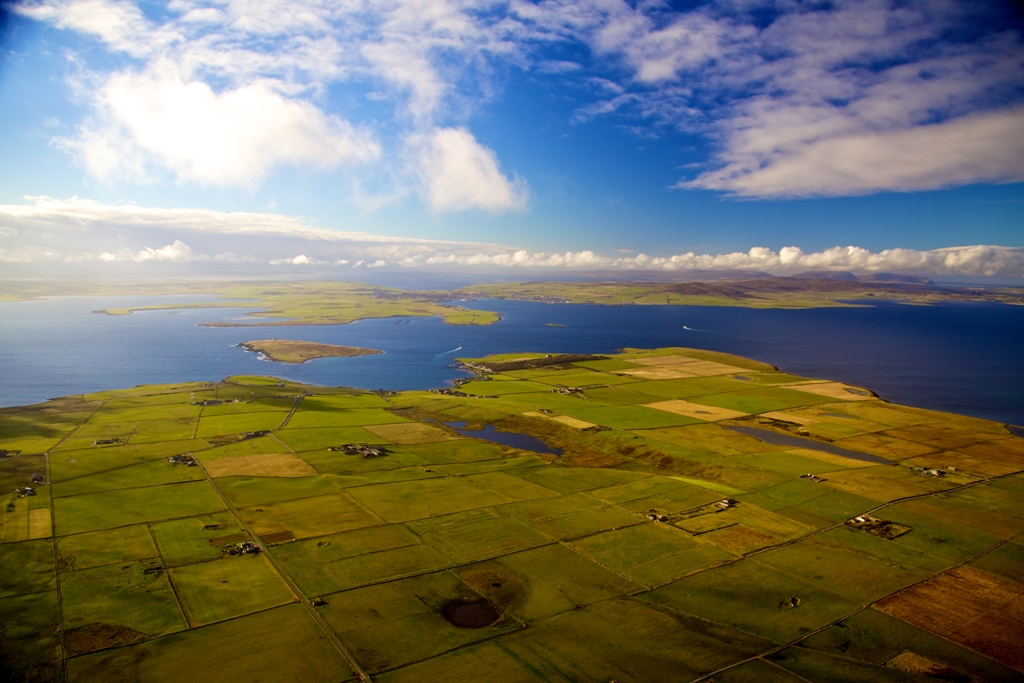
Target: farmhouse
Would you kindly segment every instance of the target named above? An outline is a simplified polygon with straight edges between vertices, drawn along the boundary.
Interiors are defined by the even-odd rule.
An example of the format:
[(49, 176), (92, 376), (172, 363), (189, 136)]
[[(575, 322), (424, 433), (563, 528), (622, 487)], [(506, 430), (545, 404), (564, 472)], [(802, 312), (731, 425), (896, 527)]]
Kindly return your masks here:
[(382, 457), (387, 455), (386, 449), (379, 447), (373, 447), (363, 444), (350, 443), (339, 446), (329, 447), (328, 451), (341, 452), (348, 454), (357, 454), (366, 457)]
[(222, 547), (221, 551), (225, 554), (235, 556), (250, 554), (256, 554), (262, 552), (262, 548), (257, 543), (247, 540), (236, 543), (229, 543)]
[(269, 433), (269, 430), (259, 430), (257, 431), (245, 432), (240, 435), (238, 439), (240, 441), (252, 439), (260, 437), (265, 435)]
[(173, 465), (181, 464), (189, 467), (193, 467), (198, 465), (192, 454), (188, 453), (184, 454), (180, 454), (168, 457), (168, 462)]

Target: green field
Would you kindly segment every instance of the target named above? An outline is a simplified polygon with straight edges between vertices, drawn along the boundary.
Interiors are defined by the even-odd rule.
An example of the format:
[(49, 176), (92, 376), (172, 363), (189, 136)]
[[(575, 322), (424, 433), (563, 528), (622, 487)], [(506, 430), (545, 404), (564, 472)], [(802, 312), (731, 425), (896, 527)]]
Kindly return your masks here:
[[(0, 522), (0, 666), (9, 680), (93, 682), (348, 681), (649, 682), (1013, 681), (1024, 677), (1016, 652), (1024, 631), (1019, 599), (1024, 593), (1024, 441), (996, 423), (889, 404), (879, 399), (848, 401), (794, 389), (796, 378), (754, 361), (704, 351), (628, 349), (607, 359), (503, 371), (465, 383), (462, 396), (417, 391), (391, 395), (303, 385), (262, 377), (233, 377), (221, 382), (139, 387), (0, 410), (0, 448), (23, 450), (0, 460), (0, 482), (10, 492)], [(888, 466), (805, 449), (774, 446), (727, 428), (748, 425), (891, 458)], [(539, 438), (562, 454), (539, 454), (457, 434), (440, 423), (457, 420)], [(899, 601), (963, 571), (973, 572), (969, 600), (950, 592), (911, 617), (898, 610)], [(673, 399), (737, 412), (715, 423), (646, 406)], [(309, 320), (337, 319), (356, 305), (317, 310), (298, 287), (276, 296)], [(890, 539), (845, 523), (865, 513), (904, 532)], [(473, 628), (448, 620), (452, 609), (481, 610)], [(384, 448), (376, 458), (332, 449), (345, 443)], [(50, 475), (31, 497), (14, 496), (41, 471)], [(499, 363), (545, 360), (544, 353), (484, 358)], [(228, 551), (243, 540), (260, 545), (260, 553), (232, 556)], [(967, 636), (949, 635), (948, 621), (971, 623)], [(167, 458), (190, 453), (200, 466), (171, 465)], [(472, 312), (448, 311), (449, 322), (472, 323)], [(412, 305), (385, 299), (374, 315)], [(582, 396), (551, 391), (561, 386), (585, 387)], [(241, 439), (242, 432), (265, 429), (271, 434)]]

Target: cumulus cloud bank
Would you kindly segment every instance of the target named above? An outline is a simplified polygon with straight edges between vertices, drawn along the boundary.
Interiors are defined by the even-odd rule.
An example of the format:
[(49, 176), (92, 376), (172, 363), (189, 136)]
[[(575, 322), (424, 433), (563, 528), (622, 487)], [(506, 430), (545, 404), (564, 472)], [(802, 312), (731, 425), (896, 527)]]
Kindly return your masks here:
[[(258, 270), (262, 266), (330, 269), (391, 268), (431, 270), (462, 269), (548, 272), (611, 271), (664, 271), (684, 275), (689, 271), (739, 270), (764, 271), (784, 276), (810, 270), (846, 270), (861, 273), (885, 272), (1011, 278), (1024, 279), (1024, 248), (978, 245), (926, 250), (899, 248), (874, 251), (855, 246), (838, 247), (810, 253), (794, 246), (775, 250), (763, 247), (725, 254), (700, 254), (693, 252), (663, 256), (631, 253), (607, 256), (588, 250), (554, 253), (533, 251), (495, 244), (419, 239), (346, 232), (304, 226), (299, 218), (273, 214), (223, 213), (207, 210), (150, 208), (127, 205), (116, 206), (82, 199), (58, 200), (34, 197), (31, 205), (0, 205), (0, 262), (43, 265), (66, 262), (180, 266), (187, 264), (248, 264)], [(110, 235), (117, 235), (118, 243), (110, 243)]]

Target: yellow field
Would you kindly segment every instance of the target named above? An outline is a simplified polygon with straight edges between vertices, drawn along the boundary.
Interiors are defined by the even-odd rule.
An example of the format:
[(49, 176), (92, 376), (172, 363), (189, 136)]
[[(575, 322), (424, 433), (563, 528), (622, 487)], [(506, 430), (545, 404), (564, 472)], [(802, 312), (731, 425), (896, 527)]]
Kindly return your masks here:
[(548, 419), (579, 430), (595, 427), (598, 426), (593, 423), (569, 416), (565, 415), (550, 415), (534, 411), (523, 412), (524, 416)]
[(795, 390), (827, 397), (849, 401), (865, 401), (878, 400), (868, 392), (864, 395), (850, 392), (848, 389), (853, 389), (857, 391), (866, 391), (857, 387), (838, 382), (818, 382), (807, 384), (790, 384), (786, 387)]
[(674, 366), (667, 367), (659, 366), (633, 370), (629, 369), (618, 370), (616, 374), (622, 374), (648, 380), (684, 379), (698, 377), (696, 374), (679, 370)]
[(31, 540), (35, 539), (50, 538), (52, 535), (51, 512), (49, 508), (42, 508), (28, 511), (28, 538)]
[(729, 409), (692, 403), (684, 400), (668, 400), (647, 404), (643, 406), (663, 411), (706, 421), (717, 421), (731, 419), (746, 416), (747, 413)]

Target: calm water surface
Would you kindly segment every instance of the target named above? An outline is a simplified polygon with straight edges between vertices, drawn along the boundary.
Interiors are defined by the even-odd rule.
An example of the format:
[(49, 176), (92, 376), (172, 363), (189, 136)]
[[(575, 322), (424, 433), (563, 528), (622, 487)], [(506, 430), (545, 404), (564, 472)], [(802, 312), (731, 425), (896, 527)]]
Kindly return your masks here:
[[(1024, 368), (1021, 351), (1024, 334), (1024, 307), (976, 303), (950, 303), (926, 307), (880, 302), (875, 307), (792, 311), (714, 307), (557, 305), (495, 300), (473, 301), (465, 306), (501, 312), (503, 320), (494, 326), (464, 327), (445, 325), (437, 318), (395, 318), (324, 327), (204, 328), (202, 322), (244, 319), (245, 309), (150, 311), (124, 316), (93, 314), (95, 309), (168, 302), (204, 301), (214, 297), (146, 297), (63, 297), (33, 302), (0, 302), (0, 405), (21, 405), (60, 395), (156, 383), (219, 379), (232, 374), (265, 374), (309, 383), (398, 390), (440, 387), (465, 373), (447, 367), (454, 358), (518, 351), (611, 353), (622, 347), (686, 346), (730, 352), (764, 361), (799, 375), (835, 379), (867, 387), (895, 402), (1024, 425)], [(321, 359), (298, 365), (269, 362), (236, 346), (239, 342), (271, 337), (377, 348), (385, 354), (350, 358)]]

